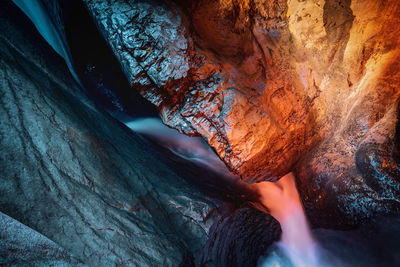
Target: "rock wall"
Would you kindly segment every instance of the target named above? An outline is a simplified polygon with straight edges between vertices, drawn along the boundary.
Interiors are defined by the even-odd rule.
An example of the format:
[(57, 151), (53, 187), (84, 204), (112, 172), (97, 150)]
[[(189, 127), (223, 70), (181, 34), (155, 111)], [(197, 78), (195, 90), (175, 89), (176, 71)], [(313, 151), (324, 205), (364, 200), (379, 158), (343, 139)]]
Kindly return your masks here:
[(210, 236), (201, 254), (197, 261), (195, 266), (235, 266), (239, 267), (252, 266), (257, 266), (258, 259), (266, 252), (268, 247), (274, 242), (278, 241), (280, 237), (281, 231), (279, 224), (273, 217), (260, 211), (247, 207), (243, 207), (236, 210), (232, 213), (226, 216), (221, 217), (213, 226), (210, 232)]
[(192, 254), (202, 248), (208, 238), (209, 230), (223, 201), (202, 192), (190, 182), (197, 174), (187, 171), (181, 162), (181, 168), (171, 166), (180, 164), (164, 157), (151, 143), (140, 137), (99, 109), (78, 89), (64, 62), (41, 37), (27, 18), (10, 2), (2, 2), (0, 12), (0, 211), (47, 237), (73, 256), (76, 264), (80, 262), (96, 266), (130, 265), (135, 266), (178, 266), (185, 254)]
[(400, 90), (399, 61), (400, 7), (398, 1), (364, 0), (342, 1), (324, 0), (302, 1), (298, 0), (278, 1), (261, 0), (253, 1), (218, 0), (210, 1), (116, 1), (112, 3), (95, 0), (85, 0), (86, 6), (117, 57), (133, 88), (157, 106), (165, 123), (189, 135), (201, 135), (233, 172), (240, 174), (248, 182), (277, 179), (291, 169), (297, 174), (301, 194), (309, 213), (320, 213), (319, 222), (328, 226), (333, 217), (335, 226), (343, 217), (343, 223), (359, 221), (378, 211), (388, 212), (397, 209), (400, 166), (395, 138)]
[(0, 264), (6, 266), (23, 266), (32, 265), (47, 266), (51, 265), (62, 266), (77, 266), (81, 267), (86, 265), (81, 263), (73, 257), (66, 251), (56, 244), (44, 236), (36, 232), (30, 228), (13, 219), (2, 213), (0, 213)]

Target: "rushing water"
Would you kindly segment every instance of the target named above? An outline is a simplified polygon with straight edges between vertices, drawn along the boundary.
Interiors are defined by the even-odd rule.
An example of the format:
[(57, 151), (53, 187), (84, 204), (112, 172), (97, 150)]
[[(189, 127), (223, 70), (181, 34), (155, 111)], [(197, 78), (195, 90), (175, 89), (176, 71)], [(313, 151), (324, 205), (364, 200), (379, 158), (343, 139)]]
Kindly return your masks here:
[(51, 47), (62, 57), (63, 57), (72, 75), (77, 82), (82, 88), (82, 85), (74, 69), (73, 64), (72, 58), (69, 51), (69, 47), (67, 43), (64, 35), (55, 24), (53, 20), (49, 15), (46, 10), (41, 0), (13, 0), (14, 4), (18, 6), (29, 18), (35, 26), (38, 31)]
[[(284, 267), (288, 266), (301, 267), (327, 266), (389, 266), (394, 262), (400, 262), (396, 255), (391, 255), (390, 250), (400, 251), (398, 226), (400, 225), (400, 218), (392, 218), (380, 223), (374, 233), (374, 243), (359, 238), (368, 235), (368, 231), (358, 230), (353, 233), (329, 230), (320, 230), (315, 232), (319, 234), (319, 239), (328, 249), (322, 248), (315, 239), (309, 227), (295, 184), (295, 177), (290, 173), (283, 177), (277, 182), (263, 182), (250, 185), (242, 181), (238, 176), (231, 174), (225, 165), (201, 138), (195, 138), (184, 135), (164, 125), (160, 119), (154, 118), (137, 119), (125, 121), (120, 116), (115, 116), (134, 131), (152, 138), (175, 154), (189, 161), (206, 167), (220, 174), (227, 184), (232, 183), (251, 192), (260, 195), (259, 201), (266, 210), (279, 221), (282, 229), (281, 240), (269, 248), (265, 255), (259, 259), (259, 267)], [(74, 78), (82, 86), (74, 70), (69, 48), (64, 35), (60, 32), (40, 0), (12, 0), (16, 5), (27, 15), (47, 42), (52, 46), (54, 50), (64, 58)], [(339, 258), (351, 263), (345, 265)], [(388, 251), (380, 251), (386, 247)]]
[(161, 120), (157, 118), (143, 118), (129, 121), (125, 123), (129, 128), (138, 133), (145, 135), (154, 139), (175, 154), (191, 162), (202, 165), (218, 173), (224, 177), (222, 178), (228, 178), (236, 180), (240, 178), (230, 172), (225, 165), (202, 138), (198, 137), (191, 137), (180, 133), (176, 130), (170, 128), (164, 124), (163, 124)]
[(274, 246), (280, 253), (269, 253), (272, 255), (260, 261), (260, 266), (287, 266), (306, 267), (321, 266), (318, 256), (317, 249), (317, 244), (313, 237), (310, 229), (296, 188), (294, 175), (289, 173), (276, 182), (262, 182), (250, 185), (260, 196), (259, 201), (281, 225), (282, 233), (280, 242)]
[(151, 118), (129, 121), (125, 124), (136, 132), (152, 137), (176, 154), (185, 159), (205, 166), (223, 175), (232, 179), (242, 187), (247, 188), (249, 192), (257, 192), (260, 196), (259, 201), (270, 213), (274, 217), (280, 222), (282, 233), (280, 242), (273, 246), (270, 256), (265, 259), (260, 259), (260, 266), (264, 267), (277, 266), (287, 266), (304, 267), (325, 266), (329, 266), (322, 258), (317, 243), (313, 237), (307, 221), (295, 183), (295, 179), (294, 174), (290, 173), (281, 178), (278, 182), (262, 182), (250, 185), (242, 181), (236, 176), (232, 175), (223, 163), (209, 147), (199, 138), (194, 138), (181, 134), (177, 131), (166, 126), (162, 123), (160, 119)]

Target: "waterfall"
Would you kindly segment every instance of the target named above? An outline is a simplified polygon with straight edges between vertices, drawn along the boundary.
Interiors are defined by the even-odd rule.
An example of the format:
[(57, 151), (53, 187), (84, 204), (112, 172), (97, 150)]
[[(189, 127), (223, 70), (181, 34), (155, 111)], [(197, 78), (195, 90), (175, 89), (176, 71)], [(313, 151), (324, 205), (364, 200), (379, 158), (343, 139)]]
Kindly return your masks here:
[(49, 15), (44, 5), (41, 0), (13, 0), (14, 4), (20, 8), (24, 13), (32, 22), (38, 31), (47, 42), (65, 61), (72, 75), (79, 85), (83, 88), (82, 84), (76, 73), (74, 69), (71, 55), (69, 51), (69, 47), (67, 43), (66, 38), (63, 32), (59, 29), (54, 21)]
[(231, 174), (227, 168), (214, 152), (204, 142), (201, 138), (191, 137), (181, 134), (176, 130), (170, 128), (163, 124), (161, 120), (156, 118), (145, 118), (131, 121), (124, 123), (134, 131), (154, 139), (172, 152), (185, 159), (204, 166), (217, 172), (224, 177), (230, 177), (228, 182), (235, 183), (238, 188), (245, 188), (247, 192), (259, 195), (259, 201), (268, 211), (272, 216), (278, 220), (281, 226), (282, 232), (281, 240), (276, 247), (280, 250), (284, 257), (288, 259), (290, 263), (286, 263), (284, 258), (280, 257), (269, 257), (261, 262), (261, 267), (280, 266), (311, 267), (322, 266), (327, 266), (328, 264), (323, 263), (319, 253), (317, 243), (313, 237), (307, 221), (295, 183), (295, 176), (291, 173), (284, 176), (277, 182), (263, 182), (252, 184), (248, 184), (235, 175)]
[[(176, 155), (185, 160), (206, 168), (218, 174), (224, 187), (232, 186), (228, 191), (232, 189), (246, 189), (246, 193), (258, 198), (258, 203), (270, 214), (279, 221), (282, 231), (281, 240), (270, 247), (265, 257), (260, 258), (259, 263), (260, 267), (281, 266), (309, 267), (318, 266), (344, 266), (341, 254), (346, 255), (345, 261), (352, 261), (347, 258), (355, 258), (354, 262), (369, 261), (370, 252), (381, 253), (380, 247), (397, 248), (398, 242), (394, 245), (386, 242), (398, 229), (390, 229), (390, 233), (374, 248), (361, 250), (360, 246), (365, 246), (367, 242), (352, 243), (351, 234), (345, 247), (342, 241), (346, 239), (338, 239), (329, 249), (335, 253), (334, 249), (344, 249), (356, 247), (360, 251), (357, 256), (353, 250), (348, 249), (347, 254), (339, 250), (337, 257), (321, 247), (331, 243), (329, 237), (324, 240), (319, 239), (321, 246), (314, 238), (309, 226), (295, 183), (295, 177), (291, 172), (276, 182), (262, 182), (249, 185), (241, 180), (239, 176), (232, 174), (223, 162), (201, 137), (190, 137), (166, 126), (160, 119), (154, 118), (130, 119), (126, 121), (124, 115), (105, 109), (116, 119), (120, 121), (137, 133), (149, 137)], [(50, 9), (47, 3), (57, 5), (57, 0), (13, 0), (14, 4), (30, 19), (40, 34), (54, 50), (64, 59), (71, 74), (80, 87), (84, 88), (74, 68), (74, 64), (62, 25), (51, 15), (58, 14)], [(400, 224), (400, 219), (393, 224), (382, 225), (379, 221), (379, 226), (387, 229)], [(301, 82), (306, 86), (306, 79), (302, 70), (300, 74)], [(331, 231), (337, 237), (342, 235), (347, 237), (348, 233)], [(314, 231), (315, 235), (318, 239), (318, 232)], [(320, 235), (326, 233), (320, 231)], [(368, 262), (362, 266), (367, 266)]]
[(162, 145), (178, 156), (194, 163), (202, 165), (214, 171), (222, 176), (222, 178), (228, 178), (230, 181), (239, 179), (239, 177), (232, 174), (221, 160), (202, 138), (198, 137), (191, 137), (180, 133), (176, 130), (168, 127), (158, 118), (143, 118), (129, 121), (125, 123), (129, 128), (136, 132), (154, 139)]
[[(280, 222), (282, 233), (281, 241), (275, 245), (289, 262), (281, 257), (274, 254), (260, 261), (261, 267), (278, 266), (313, 267), (328, 264), (322, 264), (318, 252), (318, 246), (311, 233), (295, 184), (295, 180), (292, 173), (287, 174), (277, 182), (262, 182), (249, 185), (241, 180), (239, 176), (232, 174), (221, 160), (200, 137), (190, 137), (168, 127), (158, 118), (143, 118), (122, 122), (135, 132), (151, 138), (175, 154), (184, 159), (212, 170), (221, 175), (221, 179), (225, 180), (226, 184), (234, 184), (239, 188), (245, 189), (249, 192), (258, 194), (260, 203), (267, 209), (270, 214)], [(16, 5), (26, 14), (49, 45), (64, 59), (72, 75), (79, 85), (83, 87), (73, 67), (73, 62), (64, 33), (50, 16), (41, 0), (12, 0)], [(119, 116), (115, 116), (118, 120), (123, 121)]]
[(283, 258), (276, 258), (268, 257), (260, 266), (265, 267), (276, 266), (278, 261), (278, 266), (312, 267), (321, 266), (321, 260), (318, 254), (318, 246), (312, 235), (296, 188), (294, 175), (290, 173), (286, 175), (276, 182), (263, 182), (252, 184), (248, 184), (232, 174), (214, 152), (200, 138), (186, 136), (164, 125), (160, 119), (154, 118), (145, 118), (131, 121), (124, 123), (134, 131), (154, 139), (172, 152), (185, 159), (204, 166), (217, 172), (224, 177), (229, 177), (231, 182), (235, 182), (239, 188), (246, 188), (247, 192), (251, 192), (259, 195), (260, 204), (266, 208), (270, 214), (280, 222), (282, 232), (282, 236), (280, 241), (277, 245), (285, 257), (289, 259), (290, 264), (282, 263)]
[(259, 200), (262, 206), (266, 207), (272, 216), (280, 222), (282, 233), (281, 239), (277, 246), (280, 251), (291, 263), (287, 263), (281, 258), (273, 256), (268, 257), (261, 262), (261, 267), (274, 266), (289, 266), (302, 267), (327, 266), (322, 263), (318, 253), (318, 249), (317, 244), (313, 237), (307, 221), (295, 183), (295, 178), (293, 173), (289, 173), (276, 182), (262, 182), (250, 185), (259, 196)]

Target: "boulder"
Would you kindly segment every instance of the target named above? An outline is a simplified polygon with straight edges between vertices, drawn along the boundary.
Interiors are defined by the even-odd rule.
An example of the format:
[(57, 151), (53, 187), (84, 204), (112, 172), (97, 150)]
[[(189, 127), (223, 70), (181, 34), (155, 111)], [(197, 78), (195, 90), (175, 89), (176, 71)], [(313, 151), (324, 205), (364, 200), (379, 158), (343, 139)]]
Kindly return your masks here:
[(101, 32), (119, 61), (132, 86), (159, 109), (161, 117), (166, 124), (188, 135), (198, 135), (204, 138), (231, 170), (249, 182), (278, 179), (290, 170), (295, 172), (301, 196), (309, 214), (322, 225), (342, 226), (359, 222), (377, 212), (389, 213), (397, 211), (399, 179), (399, 155), (395, 139), (398, 120), (399, 84), (400, 26), (400, 7), (397, 1), (365, 0), (271, 1), (267, 0), (249, 1), (129, 1), (114, 1), (84, 0), (86, 5)]
[(208, 238), (209, 230), (222, 204), (222, 200), (205, 194), (190, 182), (197, 176), (194, 172), (185, 172), (184, 167), (178, 174), (172, 160), (164, 157), (153, 144), (133, 132), (105, 112), (100, 110), (80, 90), (64, 62), (41, 37), (27, 18), (10, 2), (2, 2), (0, 10), (0, 154), (0, 211), (46, 237), (72, 255), (77, 263), (85, 263), (96, 266), (130, 265), (137, 266), (177, 266), (182, 260), (183, 256), (201, 249)]

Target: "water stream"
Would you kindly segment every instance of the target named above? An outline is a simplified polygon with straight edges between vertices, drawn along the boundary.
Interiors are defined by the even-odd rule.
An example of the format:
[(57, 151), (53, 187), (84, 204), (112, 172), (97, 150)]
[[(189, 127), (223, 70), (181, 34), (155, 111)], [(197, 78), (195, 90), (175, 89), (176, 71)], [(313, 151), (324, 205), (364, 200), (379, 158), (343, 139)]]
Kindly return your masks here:
[(164, 125), (160, 119), (150, 118), (131, 121), (125, 124), (134, 131), (154, 138), (164, 146), (176, 154), (185, 159), (209, 168), (221, 174), (226, 179), (230, 179), (226, 182), (235, 183), (239, 187), (245, 188), (246, 191), (259, 195), (259, 202), (274, 218), (278, 220), (281, 226), (282, 232), (281, 241), (275, 246), (280, 250), (284, 257), (270, 257), (261, 260), (260, 266), (264, 267), (275, 266), (292, 266), (301, 267), (328, 266), (319, 255), (317, 242), (314, 240), (296, 187), (294, 174), (290, 173), (286, 175), (276, 182), (263, 182), (251, 184), (244, 182), (237, 176), (231, 174), (227, 168), (212, 150), (199, 138), (190, 137), (179, 133), (179, 132)]
[(72, 75), (78, 84), (83, 87), (78, 76), (75, 72), (71, 55), (69, 51), (69, 47), (66, 41), (64, 33), (60, 32), (60, 29), (55, 25), (55, 21), (50, 17), (45, 8), (41, 0), (13, 0), (14, 4), (19, 7), (32, 22), (38, 31), (47, 42), (65, 61)]
[[(194, 163), (210, 169), (219, 174), (228, 183), (234, 184), (258, 195), (261, 206), (280, 222), (282, 233), (281, 240), (274, 247), (272, 252), (265, 258), (260, 259), (259, 266), (294, 266), (299, 267), (330, 266), (322, 261), (318, 244), (314, 239), (310, 229), (296, 188), (294, 175), (290, 173), (281, 178), (278, 182), (262, 182), (250, 185), (244, 182), (237, 176), (232, 174), (218, 157), (202, 139), (191, 137), (181, 134), (177, 131), (166, 126), (157, 118), (145, 118), (136, 120), (121, 121), (135, 132), (152, 138), (178, 156)], [(68, 45), (65, 39), (49, 16), (40, 0), (25, 1), (21, 0), (12, 0), (29, 17), (45, 40), (64, 58), (74, 78), (80, 83), (74, 68)]]
[(287, 258), (289, 264), (278, 258), (272, 256), (262, 260), (260, 266), (266, 267), (269, 266), (281, 266), (292, 265), (298, 267), (326, 266), (319, 258), (317, 248), (317, 243), (313, 237), (305, 215), (299, 195), (297, 190), (293, 173), (289, 173), (276, 182), (262, 182), (250, 185), (259, 193), (260, 203), (267, 208), (271, 215), (279, 221), (282, 231), (281, 241), (276, 245)]

